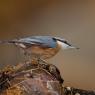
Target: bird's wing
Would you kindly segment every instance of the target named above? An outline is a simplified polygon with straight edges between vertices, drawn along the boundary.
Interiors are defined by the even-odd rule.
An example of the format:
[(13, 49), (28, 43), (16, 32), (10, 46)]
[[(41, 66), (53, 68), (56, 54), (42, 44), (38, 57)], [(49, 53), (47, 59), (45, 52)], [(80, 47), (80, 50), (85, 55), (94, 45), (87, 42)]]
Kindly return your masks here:
[(35, 36), (31, 37), (24, 38), (17, 40), (18, 43), (22, 43), (27, 46), (28, 44), (28, 46), (35, 45), (39, 45), (43, 47), (48, 47), (52, 48), (56, 47), (56, 41), (50, 37), (46, 36)]

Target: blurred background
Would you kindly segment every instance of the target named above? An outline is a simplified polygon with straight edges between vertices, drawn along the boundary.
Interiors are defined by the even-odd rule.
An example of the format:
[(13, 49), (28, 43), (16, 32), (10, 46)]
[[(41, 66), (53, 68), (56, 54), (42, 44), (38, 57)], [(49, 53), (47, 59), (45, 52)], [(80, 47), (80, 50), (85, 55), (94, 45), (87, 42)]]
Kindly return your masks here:
[[(84, 89), (95, 89), (95, 38), (95, 1), (93, 0), (0, 0), (0, 40), (6, 40), (23, 37), (35, 35), (49, 35), (62, 37), (66, 39), (73, 44), (81, 48), (79, 49), (81, 50), (71, 50), (63, 51), (61, 50), (56, 56), (52, 58), (49, 62), (54, 64), (60, 69), (62, 76), (65, 80), (64, 84), (67, 85), (77, 87)], [(12, 45), (0, 45), (0, 68), (4, 67), (9, 64), (16, 64), (20, 62), (22, 57), (21, 56), (20, 50), (16, 47)]]

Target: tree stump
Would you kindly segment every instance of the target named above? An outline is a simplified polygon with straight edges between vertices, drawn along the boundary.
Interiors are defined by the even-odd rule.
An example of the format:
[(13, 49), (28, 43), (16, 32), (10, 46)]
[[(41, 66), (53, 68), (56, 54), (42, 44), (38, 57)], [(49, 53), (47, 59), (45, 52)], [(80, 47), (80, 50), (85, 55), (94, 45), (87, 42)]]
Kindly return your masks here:
[(16, 66), (11, 67), (11, 69), (7, 69), (1, 73), (1, 76), (0, 76), (2, 79), (0, 81), (1, 85), (0, 83), (0, 95), (63, 95), (63, 89), (62, 87), (63, 79), (61, 78), (59, 70), (53, 65), (51, 64), (34, 64), (33, 62), (31, 63), (27, 62), (27, 63), (20, 64)]
[(31, 62), (21, 63), (16, 66), (9, 66), (5, 68), (2, 71), (1, 69), (0, 76), (0, 95), (95, 95), (95, 91), (85, 90), (71, 87), (65, 86), (64, 87), (62, 86), (64, 81), (61, 76), (60, 73), (60, 72), (57, 68), (57, 67), (51, 64), (38, 64), (34, 60)]

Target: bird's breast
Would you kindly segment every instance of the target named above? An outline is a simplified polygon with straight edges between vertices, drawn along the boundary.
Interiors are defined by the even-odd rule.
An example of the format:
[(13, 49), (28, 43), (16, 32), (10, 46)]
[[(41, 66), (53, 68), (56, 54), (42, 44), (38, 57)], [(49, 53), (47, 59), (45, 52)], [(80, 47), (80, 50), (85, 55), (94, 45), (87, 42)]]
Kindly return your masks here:
[(52, 48), (46, 47), (36, 46), (32, 46), (32, 47), (27, 49), (29, 53), (30, 52), (32, 53), (30, 54), (34, 54), (38, 55), (44, 59), (50, 58), (55, 55), (56, 55), (56, 54), (60, 49), (61, 48), (57, 45), (56, 47)]

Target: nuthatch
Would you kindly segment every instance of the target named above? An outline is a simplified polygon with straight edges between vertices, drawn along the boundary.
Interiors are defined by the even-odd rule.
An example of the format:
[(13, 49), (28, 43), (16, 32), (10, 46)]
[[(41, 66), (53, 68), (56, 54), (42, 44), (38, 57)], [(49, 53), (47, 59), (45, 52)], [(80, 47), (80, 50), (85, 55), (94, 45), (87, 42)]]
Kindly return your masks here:
[(70, 44), (64, 39), (58, 37), (46, 36), (32, 36), (28, 37), (19, 39), (17, 39), (6, 41), (0, 41), (0, 43), (10, 43), (15, 45), (21, 48), (28, 54), (35, 55), (42, 59), (47, 59), (53, 57), (55, 54), (56, 56), (56, 54), (61, 48), (66, 49), (72, 48), (79, 49), (75, 47)]

